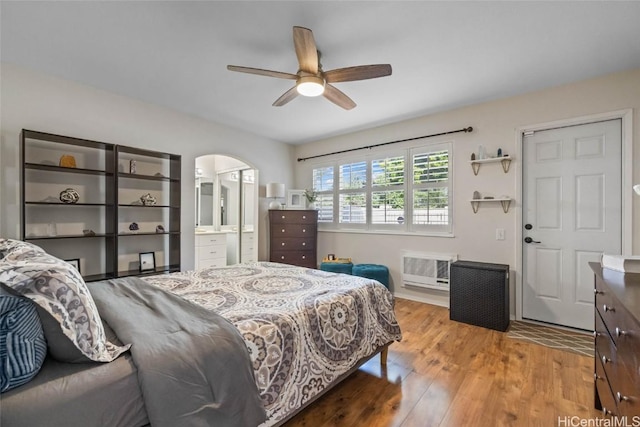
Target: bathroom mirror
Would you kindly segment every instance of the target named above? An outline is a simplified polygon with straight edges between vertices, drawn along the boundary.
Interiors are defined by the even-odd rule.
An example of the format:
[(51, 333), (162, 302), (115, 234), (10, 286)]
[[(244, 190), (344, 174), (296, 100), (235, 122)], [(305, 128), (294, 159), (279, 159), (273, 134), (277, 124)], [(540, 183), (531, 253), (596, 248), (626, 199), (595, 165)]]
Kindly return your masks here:
[(213, 178), (207, 177), (196, 177), (196, 226), (214, 226), (214, 189), (215, 187)]

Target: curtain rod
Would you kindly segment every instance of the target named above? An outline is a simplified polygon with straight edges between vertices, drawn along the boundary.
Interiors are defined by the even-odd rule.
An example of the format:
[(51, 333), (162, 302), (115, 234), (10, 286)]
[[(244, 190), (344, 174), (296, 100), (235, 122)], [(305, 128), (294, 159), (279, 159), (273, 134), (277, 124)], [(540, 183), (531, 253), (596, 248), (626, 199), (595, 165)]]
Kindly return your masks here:
[(374, 148), (377, 147), (404, 142), (411, 141), (419, 139), (439, 136), (462, 132), (468, 133), (473, 131), (473, 129), (470, 125), (469, 127), (456, 130), (421, 136), (382, 143), (361, 147), (332, 152), (323, 154), (306, 157), (297, 159), (298, 162), (305, 161), (311, 159), (355, 151)]

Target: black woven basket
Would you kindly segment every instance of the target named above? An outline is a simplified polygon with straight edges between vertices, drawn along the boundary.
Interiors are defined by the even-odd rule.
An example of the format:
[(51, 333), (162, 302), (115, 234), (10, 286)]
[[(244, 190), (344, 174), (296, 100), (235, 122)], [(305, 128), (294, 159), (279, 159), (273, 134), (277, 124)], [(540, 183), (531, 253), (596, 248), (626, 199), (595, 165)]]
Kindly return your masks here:
[(495, 264), (467, 261), (458, 261), (451, 264), (450, 271), (450, 319), (457, 321), (500, 331), (506, 331), (509, 325), (510, 314), (509, 305), (509, 265)]

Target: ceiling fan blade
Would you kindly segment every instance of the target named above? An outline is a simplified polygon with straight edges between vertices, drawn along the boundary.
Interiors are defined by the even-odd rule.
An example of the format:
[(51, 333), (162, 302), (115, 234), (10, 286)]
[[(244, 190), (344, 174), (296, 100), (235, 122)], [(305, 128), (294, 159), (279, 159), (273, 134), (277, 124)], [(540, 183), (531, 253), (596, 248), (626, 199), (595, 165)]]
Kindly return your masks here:
[(272, 105), (273, 106), (278, 106), (276, 107), (282, 106), (286, 104), (298, 96), (297, 88), (298, 87), (294, 86), (292, 88), (287, 91), (275, 101)]
[(248, 67), (231, 65), (227, 65), (227, 70), (234, 71), (265, 76), (278, 78), (285, 79), (290, 79), (295, 80), (298, 76), (294, 74), (282, 72), (268, 70)]
[(392, 74), (392, 68), (390, 64), (376, 64), (374, 65), (366, 65), (349, 67), (331, 70), (324, 73), (325, 80), (329, 83), (355, 81), (369, 79), (387, 76)]
[(300, 70), (313, 74), (318, 74), (318, 56), (316, 44), (311, 30), (303, 27), (295, 26), (293, 28), (293, 33), (294, 45), (300, 68)]
[(325, 90), (323, 96), (335, 104), (346, 110), (352, 110), (357, 104), (350, 98), (342, 92), (333, 86), (327, 83), (325, 86)]

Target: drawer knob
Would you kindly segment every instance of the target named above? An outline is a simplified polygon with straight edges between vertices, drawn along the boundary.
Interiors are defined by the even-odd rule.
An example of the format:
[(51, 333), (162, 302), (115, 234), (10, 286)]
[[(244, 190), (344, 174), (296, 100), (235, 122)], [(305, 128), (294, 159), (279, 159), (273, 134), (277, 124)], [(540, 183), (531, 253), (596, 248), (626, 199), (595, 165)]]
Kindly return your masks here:
[(593, 333), (594, 338), (596, 338), (600, 336), (601, 334), (599, 332), (595, 331)]
[(596, 295), (600, 294), (604, 294), (604, 292), (597, 289), (594, 289), (594, 294)]
[(306, 255), (305, 257), (303, 254), (302, 259), (306, 259)]
[(623, 395), (619, 392), (616, 393), (616, 397), (618, 401), (619, 402), (628, 401), (631, 399), (627, 396)]
[(283, 246), (285, 246), (285, 243), (283, 242), (280, 244)]
[(284, 261), (285, 257), (286, 256), (281, 256), (281, 260), (282, 258)]
[(609, 311), (614, 312), (615, 312), (615, 308), (607, 305), (605, 303), (603, 306), (603, 309), (605, 313)]
[(285, 215), (281, 215), (283, 216), (280, 218), (285, 219), (286, 218)]
[(285, 229), (282, 229), (283, 234), (285, 231)]
[(610, 410), (603, 406), (602, 412), (604, 416), (611, 415), (613, 414)]
[(306, 242), (304, 242), (303, 241), (302, 246), (306, 246)]
[(611, 359), (607, 358), (606, 356), (602, 356), (602, 360), (603, 364), (605, 364), (611, 362)]
[(594, 379), (595, 381), (600, 380), (603, 378), (596, 373), (594, 373)]
[(306, 215), (303, 215), (302, 218), (305, 219), (306, 219)]
[(303, 229), (302, 232), (305, 233), (306, 231), (306, 229)]
[(615, 330), (616, 335), (619, 337), (627, 334), (627, 332), (623, 330), (622, 330), (618, 327), (616, 327)]

